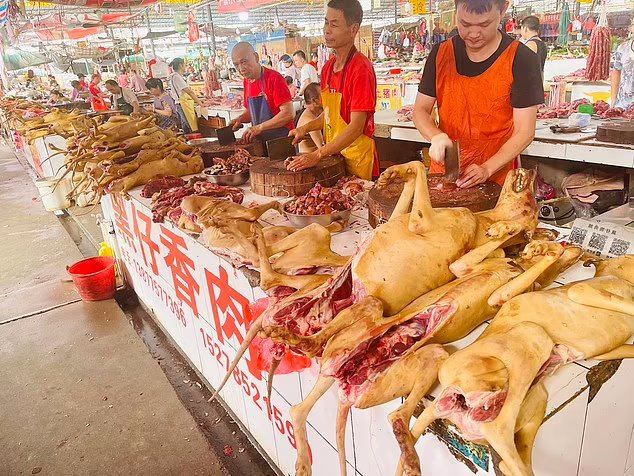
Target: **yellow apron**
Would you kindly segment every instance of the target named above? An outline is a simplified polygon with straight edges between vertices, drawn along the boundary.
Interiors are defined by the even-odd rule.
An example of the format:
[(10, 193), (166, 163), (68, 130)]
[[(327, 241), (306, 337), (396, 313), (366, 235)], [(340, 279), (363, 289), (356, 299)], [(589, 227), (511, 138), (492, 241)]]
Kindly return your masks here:
[[(340, 152), (344, 156), (347, 172), (362, 179), (371, 181), (375, 154), (375, 145), (374, 140), (362, 133), (351, 145)], [(322, 91), (322, 102), (324, 110), (324, 137), (325, 143), (332, 142), (348, 125), (341, 116), (341, 103), (342, 97), (341, 93), (336, 92)]]
[(198, 127), (197, 116), (195, 110), (195, 103), (193, 99), (187, 93), (183, 93), (179, 98), (179, 103), (181, 106), (192, 131), (197, 131)]
[[(351, 145), (341, 151), (345, 161), (347, 172), (362, 179), (371, 180), (372, 176), (375, 154), (375, 143), (373, 139), (362, 133)], [(341, 116), (341, 110), (342, 94), (339, 92), (332, 92), (329, 85), (329, 77), (326, 81), (326, 88), (321, 93), (324, 112), (324, 128), (323, 132), (325, 143), (332, 142), (348, 125)], [(345, 71), (350, 61), (356, 52), (356, 49), (352, 49), (344, 67), (341, 84), (343, 89), (345, 79)]]

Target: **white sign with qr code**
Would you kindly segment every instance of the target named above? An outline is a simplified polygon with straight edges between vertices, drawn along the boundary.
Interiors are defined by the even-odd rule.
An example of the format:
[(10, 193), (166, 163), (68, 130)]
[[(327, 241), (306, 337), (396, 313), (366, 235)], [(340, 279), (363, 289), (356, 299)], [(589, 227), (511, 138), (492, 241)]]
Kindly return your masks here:
[(634, 253), (634, 230), (623, 226), (605, 222), (600, 222), (579, 218), (573, 222), (573, 227), (568, 239), (568, 242), (579, 246), (586, 251), (601, 257), (606, 258), (616, 257)]

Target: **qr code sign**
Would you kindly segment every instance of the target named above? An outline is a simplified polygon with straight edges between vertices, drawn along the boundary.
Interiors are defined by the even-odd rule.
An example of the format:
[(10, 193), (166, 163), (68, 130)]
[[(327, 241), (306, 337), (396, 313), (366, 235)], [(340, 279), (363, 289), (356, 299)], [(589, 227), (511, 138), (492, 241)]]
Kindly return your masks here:
[(601, 251), (603, 250), (606, 244), (607, 240), (607, 235), (602, 234), (598, 233), (593, 233), (588, 244), (589, 248), (596, 250)]
[(584, 242), (587, 235), (587, 230), (577, 228), (573, 228), (569, 238), (569, 242), (573, 244), (582, 245)]
[(626, 255), (630, 245), (631, 244), (627, 241), (616, 238), (615, 237), (609, 249), (608, 254), (614, 256), (621, 256)]

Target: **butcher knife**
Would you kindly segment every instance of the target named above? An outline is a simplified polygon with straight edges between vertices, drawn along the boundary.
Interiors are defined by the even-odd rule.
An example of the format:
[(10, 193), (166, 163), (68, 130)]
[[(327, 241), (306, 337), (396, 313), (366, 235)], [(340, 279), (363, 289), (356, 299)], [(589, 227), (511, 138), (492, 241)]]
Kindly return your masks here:
[(218, 138), (219, 145), (223, 146), (227, 146), (235, 144), (236, 140), (234, 132), (231, 125), (216, 129), (217, 138)]
[(444, 160), (445, 170), (444, 179), (448, 182), (455, 182), (459, 178), (460, 170), (460, 149), (458, 141), (453, 141), (452, 146), (447, 148), (445, 151), (445, 162)]
[(268, 150), (268, 156), (271, 161), (285, 160), (289, 157), (296, 155), (296, 151), (295, 147), (292, 143), (294, 137), (284, 137), (280, 138), (274, 139), (266, 141), (267, 152)]

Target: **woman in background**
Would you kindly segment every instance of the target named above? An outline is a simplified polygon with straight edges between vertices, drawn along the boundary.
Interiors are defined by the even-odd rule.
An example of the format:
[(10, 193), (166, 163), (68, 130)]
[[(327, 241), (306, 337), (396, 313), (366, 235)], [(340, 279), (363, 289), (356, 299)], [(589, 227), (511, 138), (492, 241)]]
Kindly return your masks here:
[(149, 91), (153, 98), (153, 107), (156, 118), (156, 122), (157, 126), (163, 129), (178, 129), (180, 125), (176, 104), (170, 94), (164, 91), (164, 86), (162, 80), (158, 78), (150, 78), (145, 84), (145, 86)]

